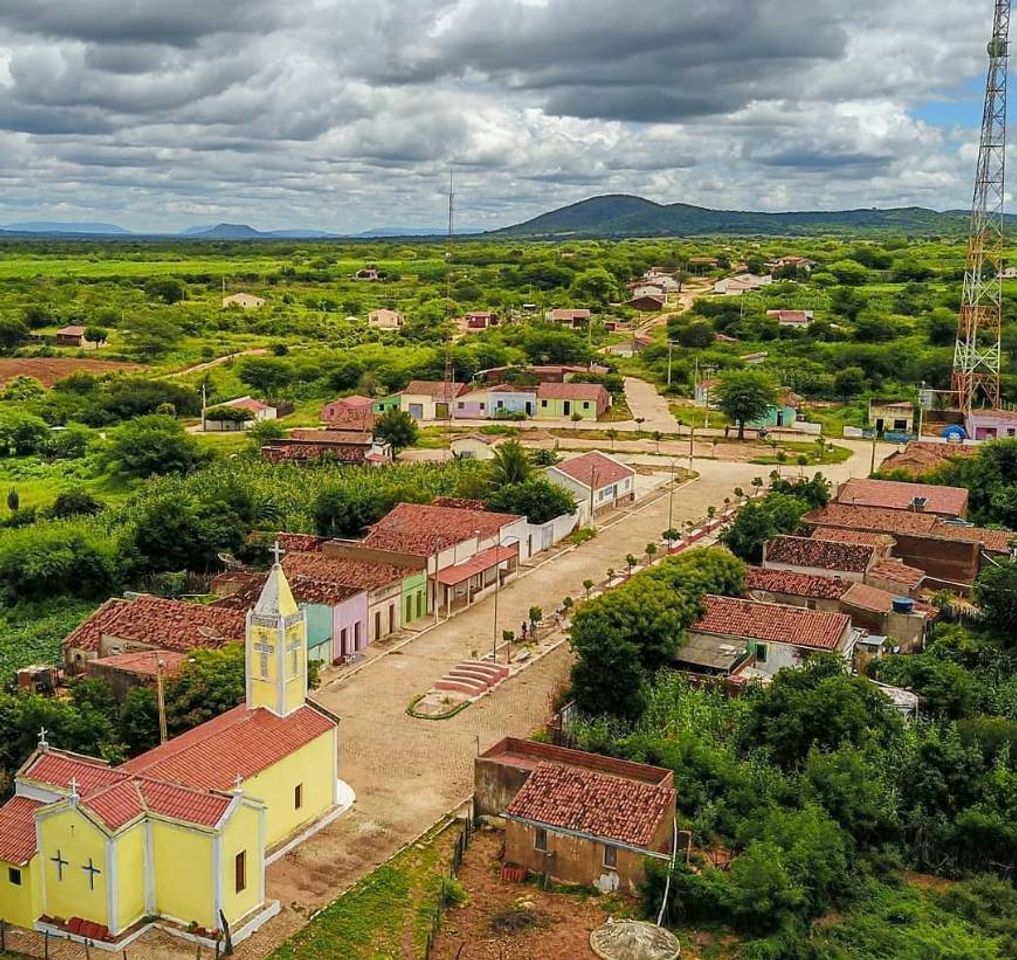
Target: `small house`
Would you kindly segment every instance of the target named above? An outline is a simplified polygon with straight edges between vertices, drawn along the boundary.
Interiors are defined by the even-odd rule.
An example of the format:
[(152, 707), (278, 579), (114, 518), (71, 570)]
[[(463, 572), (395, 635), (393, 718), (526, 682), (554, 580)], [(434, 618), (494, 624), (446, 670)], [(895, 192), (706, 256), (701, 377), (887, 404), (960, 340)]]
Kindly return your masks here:
[(801, 607), (746, 599), (708, 595), (703, 599), (704, 613), (688, 629), (689, 643), (709, 636), (736, 647), (745, 646), (751, 655), (753, 669), (769, 677), (783, 668), (796, 666), (813, 652), (837, 653), (850, 662), (860, 632), (854, 629), (848, 616), (842, 613), (812, 610)]
[(868, 409), (868, 425), (875, 428), (876, 432), (881, 435), (888, 433), (910, 435), (914, 433), (915, 423), (915, 405), (910, 401), (889, 401), (874, 399), (870, 399)]
[(523, 416), (530, 417), (535, 414), (537, 398), (536, 387), (515, 385), (510, 383), (503, 383), (461, 394), (454, 402), (453, 417), (463, 419), (494, 419)]
[(608, 454), (598, 451), (592, 451), (547, 468), (547, 478), (570, 491), (579, 505), (591, 508), (594, 514), (633, 501), (635, 497), (635, 470)]
[(777, 320), (778, 324), (783, 327), (805, 329), (813, 322), (814, 314), (812, 310), (778, 309), (769, 309), (765, 312), (767, 317)]
[(262, 458), (275, 463), (288, 462), (300, 464), (329, 460), (344, 464), (380, 467), (392, 462), (393, 456), (390, 444), (376, 439), (370, 434), (360, 434), (349, 431), (340, 431), (305, 429), (291, 430), (289, 437), (272, 440), (263, 446), (260, 451)]
[(769, 405), (764, 416), (752, 421), (747, 421), (747, 426), (757, 429), (770, 429), (793, 428), (798, 419), (798, 411), (803, 401), (792, 390), (784, 389), (781, 393), (778, 403)]
[(409, 414), (414, 420), (423, 421), (443, 420), (452, 418), (452, 403), (469, 389), (465, 384), (455, 382), (414, 380), (409, 383), (400, 395), (399, 408)]
[(1011, 438), (1017, 436), (1017, 410), (1003, 409), (973, 409), (967, 416), (965, 422), (968, 436), (976, 440), (988, 440), (1000, 438)]
[(668, 862), (673, 855), (676, 794), (671, 770), (513, 738), (506, 738), (475, 759), (475, 809), (482, 815), (500, 817), (505, 827), (504, 866), (542, 875), (558, 882), (594, 886), (605, 893), (617, 890), (633, 893), (645, 876), (646, 858)]
[(550, 310), (546, 313), (545, 317), (548, 322), (570, 327), (575, 329), (585, 327), (590, 321), (593, 313), (588, 309), (559, 308)]
[(231, 295), (222, 298), (222, 308), (257, 309), (261, 308), (266, 304), (266, 299), (247, 293), (242, 292)]
[(743, 273), (723, 278), (715, 282), (713, 289), (715, 293), (728, 296), (739, 295), (757, 291), (772, 283), (772, 275), (755, 275), (748, 273)]
[(466, 328), (470, 330), (483, 330), (498, 324), (498, 318), (496, 314), (490, 311), (476, 311), (465, 314), (464, 321)]
[(642, 312), (658, 313), (664, 310), (666, 303), (666, 297), (663, 293), (657, 294), (644, 293), (638, 295), (634, 295), (628, 300), (623, 305)]
[(381, 280), (381, 274), (376, 268), (370, 267), (366, 267), (358, 270), (354, 275), (354, 280), (361, 281), (375, 282)]
[(54, 339), (54, 345), (80, 348), (87, 342), (85, 339), (85, 327), (78, 325), (67, 325), (56, 332)]
[(398, 330), (403, 326), (404, 320), (402, 316), (398, 311), (386, 308), (381, 308), (370, 313), (368, 319), (369, 326), (376, 329), (391, 330)]
[(868, 570), (887, 554), (886, 548), (870, 544), (820, 540), (816, 538), (781, 535), (770, 540), (764, 545), (762, 563), (763, 569), (788, 570), (827, 576), (838, 576), (847, 580), (863, 581)]
[(536, 396), (537, 405), (536, 409), (538, 418), (549, 418), (568, 419), (577, 414), (583, 420), (596, 420), (606, 413), (611, 404), (610, 394), (602, 384), (568, 382), (560, 383), (544, 383), (538, 385)]
[(372, 408), (373, 400), (367, 396), (353, 395), (335, 400), (323, 406), (321, 413), (321, 422), (328, 429), (334, 431), (351, 431), (357, 433), (369, 433), (373, 430), (375, 418)]

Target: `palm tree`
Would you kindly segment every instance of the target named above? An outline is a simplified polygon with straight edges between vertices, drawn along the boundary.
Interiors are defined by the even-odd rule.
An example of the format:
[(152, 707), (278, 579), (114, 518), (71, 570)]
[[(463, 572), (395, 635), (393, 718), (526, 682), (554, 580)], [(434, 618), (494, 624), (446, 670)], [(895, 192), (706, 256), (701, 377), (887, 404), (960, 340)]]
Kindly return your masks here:
[(524, 482), (529, 476), (532, 470), (532, 462), (527, 452), (517, 440), (510, 440), (495, 448), (494, 456), (490, 464), (490, 478), (493, 486), (500, 487)]
[(594, 585), (594, 581), (588, 578), (583, 581), (583, 586), (585, 591), (586, 599), (589, 599), (590, 592)]
[(652, 435), (656, 445), (656, 453), (659, 454), (660, 450), (660, 442), (662, 438), (662, 432), (658, 430), (655, 430)]
[(625, 560), (626, 565), (629, 576), (631, 576), (633, 568), (637, 565), (638, 561), (634, 555), (630, 553), (626, 555)]
[(657, 545), (653, 542), (648, 542), (645, 548), (645, 553), (648, 560), (651, 564), (653, 559), (657, 551)]

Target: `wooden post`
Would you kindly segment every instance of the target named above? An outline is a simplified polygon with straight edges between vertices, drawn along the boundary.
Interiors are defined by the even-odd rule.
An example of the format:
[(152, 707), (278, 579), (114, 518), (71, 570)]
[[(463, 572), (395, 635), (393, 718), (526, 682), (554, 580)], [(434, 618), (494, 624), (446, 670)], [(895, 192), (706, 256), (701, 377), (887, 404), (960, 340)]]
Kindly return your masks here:
[(156, 692), (158, 713), (160, 744), (165, 744), (168, 739), (168, 734), (163, 681), (163, 663), (161, 656), (157, 655), (156, 670)]
[(84, 941), (84, 946), (85, 956), (86, 960), (90, 960), (89, 942), (86, 938)]
[(49, 960), (49, 930), (44, 931), (44, 960)]

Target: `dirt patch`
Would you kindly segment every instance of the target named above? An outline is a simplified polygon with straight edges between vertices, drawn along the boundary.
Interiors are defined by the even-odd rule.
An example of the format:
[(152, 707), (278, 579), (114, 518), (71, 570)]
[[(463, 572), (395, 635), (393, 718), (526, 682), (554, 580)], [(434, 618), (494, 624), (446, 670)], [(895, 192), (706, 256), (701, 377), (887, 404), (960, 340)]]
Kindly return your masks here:
[(590, 933), (610, 917), (633, 912), (634, 903), (614, 897), (545, 892), (532, 883), (514, 883), (500, 879), (502, 832), (485, 830), (478, 833), (468, 849), (458, 876), (470, 899), (465, 906), (448, 910), (432, 955), (435, 960), (545, 960), (552, 957), (572, 960), (596, 960), (588, 942)]
[(905, 881), (910, 885), (917, 887), (925, 891), (930, 891), (938, 893), (944, 893), (955, 885), (955, 881), (943, 877), (912, 871), (905, 871), (904, 874)]
[(44, 387), (49, 388), (56, 382), (78, 371), (84, 371), (98, 375), (114, 372), (130, 372), (143, 369), (141, 365), (132, 363), (84, 358), (62, 357), (35, 357), (31, 358), (8, 358), (0, 359), (0, 387), (16, 376), (28, 376), (37, 379)]

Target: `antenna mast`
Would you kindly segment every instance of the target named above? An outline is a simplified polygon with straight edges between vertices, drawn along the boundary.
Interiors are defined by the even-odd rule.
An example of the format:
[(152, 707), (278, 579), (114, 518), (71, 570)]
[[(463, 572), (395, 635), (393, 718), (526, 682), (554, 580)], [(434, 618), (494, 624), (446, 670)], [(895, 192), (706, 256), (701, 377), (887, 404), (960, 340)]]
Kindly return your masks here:
[(968, 414), (976, 404), (999, 408), (1000, 399), (1002, 282), (1001, 277), (1004, 243), (1004, 187), (1008, 46), (1011, 0), (995, 0), (993, 32), (986, 49), (989, 57), (980, 141), (972, 205), (965, 273), (953, 367), (953, 389), (957, 395), (960, 410)]

